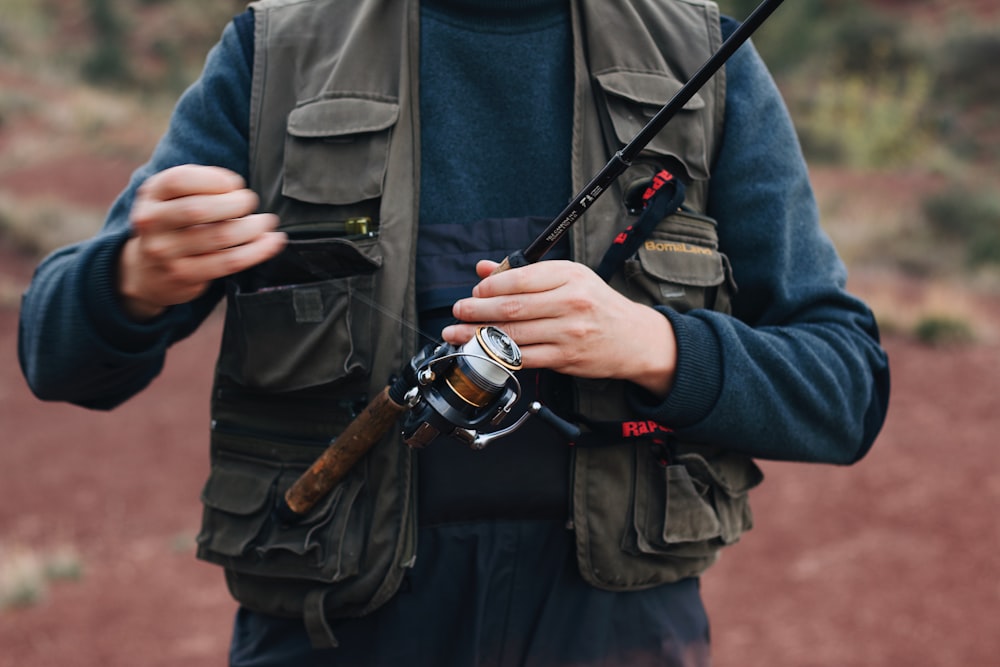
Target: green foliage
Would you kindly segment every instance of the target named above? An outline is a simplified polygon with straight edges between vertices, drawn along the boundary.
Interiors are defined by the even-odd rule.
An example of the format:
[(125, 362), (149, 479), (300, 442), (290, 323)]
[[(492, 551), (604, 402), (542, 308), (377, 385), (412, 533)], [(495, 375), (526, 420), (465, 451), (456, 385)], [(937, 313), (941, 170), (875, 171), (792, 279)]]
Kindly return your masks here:
[[(779, 76), (799, 70), (804, 66), (817, 60), (842, 63), (853, 68), (862, 67), (871, 50), (885, 51), (885, 43), (897, 43), (884, 33), (886, 26), (893, 28), (895, 24), (886, 19), (875, 24), (872, 11), (867, 4), (858, 0), (796, 0), (783, 3), (753, 37), (753, 42), (773, 72)], [(724, 0), (719, 3), (722, 12), (739, 20), (745, 19), (759, 4), (760, 0)], [(880, 37), (875, 40), (869, 38), (877, 33)]]
[(959, 244), (965, 249), (966, 262), (971, 269), (980, 268), (987, 265), (1000, 266), (1000, 195), (992, 187), (976, 189), (961, 185), (950, 187), (926, 198), (923, 203), (923, 209), (930, 228), (938, 239)]
[(996, 72), (996, 63), (1000, 61), (1000, 31), (993, 25), (955, 33), (948, 36), (937, 51), (933, 92), (935, 103), (931, 111), (940, 136), (958, 156), (968, 160), (995, 160), (1000, 151), (1000, 107), (996, 104), (1000, 96), (1000, 78)]
[(928, 315), (921, 319), (914, 328), (914, 335), (921, 342), (931, 345), (944, 345), (970, 343), (976, 339), (971, 325), (967, 321), (950, 316)]
[(934, 88), (935, 98), (952, 100), (962, 105), (987, 104), (995, 105), (1000, 96), (1000, 78), (996, 71), (996, 65), (1000, 60), (1000, 32), (993, 30), (955, 35), (946, 40), (940, 51), (939, 67)]
[(3, 0), (0, 4), (0, 56), (10, 57), (19, 56), (25, 53), (38, 51), (38, 45), (43, 44), (48, 40), (53, 22), (52, 16), (38, 6), (37, 0)]
[(795, 98), (790, 103), (804, 149), (812, 160), (838, 164), (861, 169), (900, 167), (912, 163), (927, 151), (932, 141), (925, 114), (930, 94), (930, 74), (923, 70), (914, 68), (906, 71), (872, 69), (869, 73), (849, 73), (836, 77), (821, 78), (808, 93)]
[(59, 0), (0, 0), (0, 56), (26, 71), (50, 72), (64, 79), (71, 70), (83, 82), (125, 92), (174, 97), (196, 77), (211, 46), (217, 41), (226, 22), (247, 6), (245, 0), (218, 0), (208, 3), (198, 0), (89, 0), (67, 4)]
[[(920, 157), (931, 144), (928, 114), (934, 77), (923, 57), (906, 37), (904, 22), (873, 10), (868, 4), (854, 0), (845, 1), (803, 0), (781, 5), (753, 41), (781, 83), (805, 150), (810, 161), (839, 164), (855, 168), (889, 168), (907, 164)], [(723, 2), (721, 8), (743, 18), (758, 2)]]
[(83, 62), (82, 73), (86, 81), (101, 84), (124, 84), (132, 79), (128, 63), (125, 23), (116, 6), (111, 0), (87, 0), (87, 6), (94, 37), (91, 55)]

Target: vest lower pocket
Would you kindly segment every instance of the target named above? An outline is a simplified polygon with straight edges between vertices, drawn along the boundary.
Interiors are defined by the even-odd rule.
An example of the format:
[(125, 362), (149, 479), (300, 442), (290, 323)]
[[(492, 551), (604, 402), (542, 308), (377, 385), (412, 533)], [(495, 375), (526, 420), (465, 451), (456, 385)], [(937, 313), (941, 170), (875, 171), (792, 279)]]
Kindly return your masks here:
[(748, 491), (762, 481), (762, 473), (749, 457), (731, 453), (718, 453), (709, 458), (693, 451), (678, 454), (670, 464), (664, 466), (653, 460), (648, 450), (640, 449), (636, 459), (636, 485), (631, 526), (623, 547), (634, 553), (692, 558), (707, 556), (722, 546), (736, 542), (741, 534), (753, 526), (748, 500)]
[(332, 583), (352, 577), (358, 573), (361, 558), (364, 515), (360, 498), (366, 479), (364, 465), (360, 464), (307, 514), (294, 522), (283, 521), (275, 511), (277, 500), (305, 469), (306, 465), (217, 451), (213, 458), (212, 471), (202, 493), (204, 509), (202, 527), (198, 540), (198, 557), (244, 574)]

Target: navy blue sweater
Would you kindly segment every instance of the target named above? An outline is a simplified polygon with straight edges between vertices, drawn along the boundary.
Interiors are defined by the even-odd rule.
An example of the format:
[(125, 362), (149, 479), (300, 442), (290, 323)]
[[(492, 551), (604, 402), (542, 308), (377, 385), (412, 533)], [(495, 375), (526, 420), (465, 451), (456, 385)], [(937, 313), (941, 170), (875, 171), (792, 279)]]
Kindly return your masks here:
[[(630, 398), (638, 416), (656, 419), (675, 428), (684, 439), (732, 447), (759, 458), (847, 463), (857, 460), (869, 449), (884, 420), (888, 397), (888, 366), (870, 310), (844, 290), (846, 271), (821, 226), (797, 139), (778, 90), (752, 46), (746, 44), (727, 64), (726, 122), (722, 146), (712, 171), (708, 213), (719, 221), (720, 250), (728, 255), (740, 288), (732, 316), (697, 309), (684, 314), (664, 309), (677, 335), (678, 365), (673, 389), (662, 402), (635, 390)], [(456, 191), (476, 193), (461, 212), (467, 218), (555, 214), (570, 195), (569, 182), (568, 27), (564, 0), (436, 0), (423, 3), (421, 79), (422, 142), (421, 225), (455, 217)], [(115, 266), (118, 253), (129, 234), (128, 214), (138, 185), (151, 174), (180, 163), (216, 164), (246, 175), (252, 15), (246, 13), (228, 27), (208, 57), (203, 74), (178, 102), (170, 127), (148, 163), (136, 171), (95, 238), (55, 252), (41, 264), (23, 301), (18, 355), (30, 387), (41, 399), (67, 401), (95, 409), (111, 409), (143, 389), (160, 372), (168, 346), (192, 333), (219, 302), (219, 288), (144, 325), (128, 321), (115, 296)], [(457, 68), (454, 52), (460, 51), (465, 69)]]

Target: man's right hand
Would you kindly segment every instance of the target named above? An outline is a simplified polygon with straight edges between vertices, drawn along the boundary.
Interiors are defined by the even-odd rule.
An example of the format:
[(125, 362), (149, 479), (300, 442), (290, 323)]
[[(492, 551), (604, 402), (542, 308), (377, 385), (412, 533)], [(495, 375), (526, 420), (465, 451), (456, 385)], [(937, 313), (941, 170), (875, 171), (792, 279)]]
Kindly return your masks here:
[(138, 189), (130, 217), (133, 235), (125, 244), (119, 260), (118, 289), (126, 312), (134, 319), (142, 321), (154, 318), (170, 306), (187, 302), (202, 294), (213, 280), (236, 273), (271, 258), (281, 251), (286, 241), (285, 234), (275, 231), (279, 221), (273, 214), (257, 214), (258, 196), (247, 187), (239, 174), (218, 167), (183, 165), (163, 171), (151, 177)]

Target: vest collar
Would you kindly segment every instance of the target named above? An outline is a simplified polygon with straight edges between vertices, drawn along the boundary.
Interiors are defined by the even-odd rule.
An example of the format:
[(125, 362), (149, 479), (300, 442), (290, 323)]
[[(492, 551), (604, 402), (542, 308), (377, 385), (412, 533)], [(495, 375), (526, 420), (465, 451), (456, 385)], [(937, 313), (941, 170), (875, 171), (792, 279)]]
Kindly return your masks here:
[(422, 9), (445, 15), (453, 19), (464, 23), (475, 24), (501, 29), (531, 25), (541, 21), (547, 21), (555, 17), (568, 14), (570, 0), (423, 0), (420, 5)]

